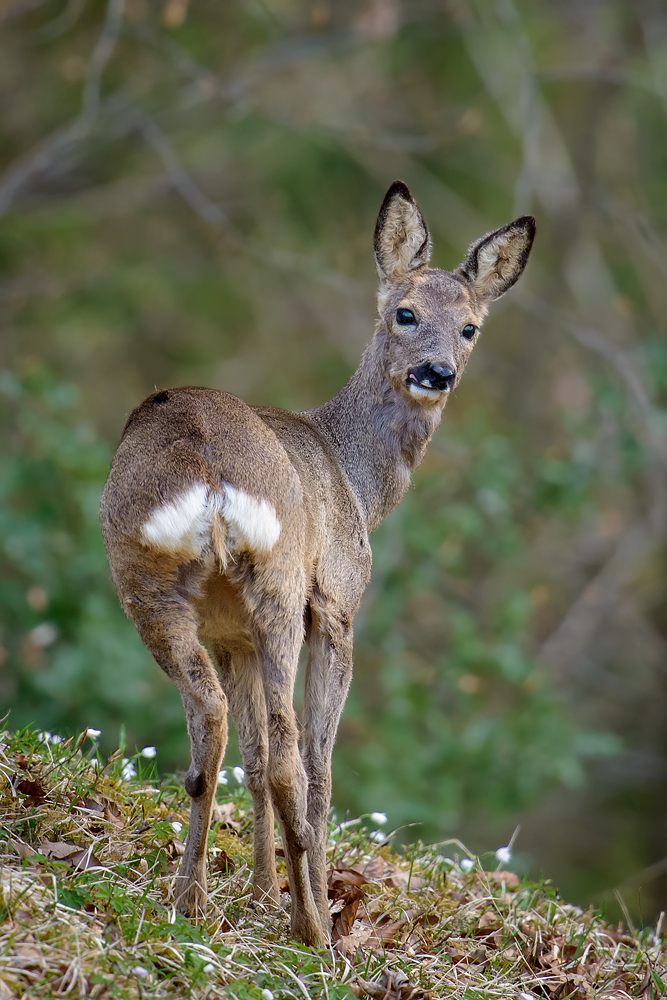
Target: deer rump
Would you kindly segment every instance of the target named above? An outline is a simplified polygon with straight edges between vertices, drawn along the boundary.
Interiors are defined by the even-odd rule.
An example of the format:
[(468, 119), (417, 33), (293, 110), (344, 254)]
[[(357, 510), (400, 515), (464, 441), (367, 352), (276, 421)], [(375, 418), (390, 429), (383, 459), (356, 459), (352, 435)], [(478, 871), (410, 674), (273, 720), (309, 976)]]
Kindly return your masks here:
[[(123, 607), (156, 660), (180, 690), (190, 739), (192, 760), (184, 784), (192, 801), (189, 831), (176, 885), (176, 905), (195, 916), (206, 904), (206, 845), (217, 778), (227, 742), (227, 712), (232, 713), (254, 811), (253, 896), (268, 906), (280, 905), (275, 863), (274, 813), (280, 825), (289, 877), (292, 934), (308, 946), (328, 941), (330, 925), (326, 878), (327, 820), (331, 795), (331, 753), (352, 673), (352, 623), (371, 572), (370, 532), (401, 499), (465, 367), (490, 301), (502, 295), (523, 272), (534, 237), (534, 220), (527, 216), (477, 240), (455, 272), (429, 268), (430, 236), (407, 186), (395, 181), (383, 201), (375, 231), (379, 321), (357, 371), (333, 400), (303, 414), (249, 406), (229, 393), (193, 387), (159, 391), (130, 415), (102, 499), (102, 528), (112, 574)], [(292, 701), (299, 652), (305, 637), (309, 644), (300, 744)]]

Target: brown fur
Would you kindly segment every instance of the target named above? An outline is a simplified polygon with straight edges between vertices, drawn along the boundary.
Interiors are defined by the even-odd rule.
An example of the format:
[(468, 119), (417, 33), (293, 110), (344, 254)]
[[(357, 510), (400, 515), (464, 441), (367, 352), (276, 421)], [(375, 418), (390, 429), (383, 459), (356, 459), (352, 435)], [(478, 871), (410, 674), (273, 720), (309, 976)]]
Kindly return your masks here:
[[(475, 244), (457, 273), (428, 268), (430, 237), (407, 186), (396, 181), (387, 194), (376, 226), (375, 249), (380, 281), (378, 327), (356, 373), (331, 402), (301, 414), (248, 406), (232, 395), (197, 387), (154, 393), (130, 415), (102, 499), (102, 527), (113, 577), (125, 612), (132, 617), (146, 646), (181, 691), (193, 756), (184, 784), (192, 800), (191, 822), (177, 884), (178, 904), (191, 914), (204, 908), (206, 896), (206, 846), (212, 804), (227, 738), (227, 707), (232, 714), (255, 812), (254, 896), (268, 905), (279, 905), (274, 846), (274, 809), (282, 832), (291, 890), (293, 935), (308, 945), (326, 942), (330, 926), (326, 882), (326, 828), (331, 792), (331, 752), (352, 672), (352, 623), (371, 572), (370, 532), (401, 499), (439, 421), (448, 393), (410, 385), (409, 370), (428, 365), (446, 365), (459, 381), (474, 341), (460, 334), (466, 324), (480, 325), (488, 302), (516, 281), (526, 262), (534, 230), (533, 219), (520, 220)], [(292, 699), (299, 651), (305, 636), (310, 645), (300, 746)], [(167, 508), (178, 522), (165, 542), (152, 542), (145, 525)], [(186, 538), (178, 533), (186, 518), (178, 503), (191, 503), (193, 530)], [(401, 326), (396, 322), (396, 309), (412, 309), (417, 325)], [(229, 497), (234, 489), (246, 504), (235, 516)], [(255, 529), (264, 532), (259, 542), (247, 541)], [(217, 667), (212, 662), (203, 642), (211, 644)]]

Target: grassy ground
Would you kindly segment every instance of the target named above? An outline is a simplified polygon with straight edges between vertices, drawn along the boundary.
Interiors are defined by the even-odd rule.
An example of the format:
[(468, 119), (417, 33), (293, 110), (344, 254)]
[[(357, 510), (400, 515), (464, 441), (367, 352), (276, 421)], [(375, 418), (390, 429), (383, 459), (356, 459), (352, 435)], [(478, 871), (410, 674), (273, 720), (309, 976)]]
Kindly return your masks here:
[(548, 884), (521, 883), (514, 873), (500, 871), (494, 855), (488, 871), (459, 844), (419, 846), (402, 855), (391, 849), (391, 837), (370, 836), (362, 820), (331, 827), (330, 847), (333, 948), (319, 952), (301, 947), (289, 939), (289, 896), (284, 878), (284, 909), (270, 913), (251, 900), (251, 802), (241, 783), (231, 777), (220, 789), (210, 841), (210, 905), (206, 920), (197, 925), (182, 918), (171, 906), (174, 878), (187, 830), (188, 799), (178, 782), (153, 783), (153, 762), (140, 755), (126, 762), (121, 751), (102, 762), (90, 737), (53, 744), (33, 731), (0, 734), (0, 1000), (17, 997), (232, 998), (239, 1000), (336, 1000), (349, 996), (409, 1000), (431, 997), (579, 1000), (590, 997), (655, 997), (663, 995), (667, 961), (659, 928), (634, 934), (563, 902)]

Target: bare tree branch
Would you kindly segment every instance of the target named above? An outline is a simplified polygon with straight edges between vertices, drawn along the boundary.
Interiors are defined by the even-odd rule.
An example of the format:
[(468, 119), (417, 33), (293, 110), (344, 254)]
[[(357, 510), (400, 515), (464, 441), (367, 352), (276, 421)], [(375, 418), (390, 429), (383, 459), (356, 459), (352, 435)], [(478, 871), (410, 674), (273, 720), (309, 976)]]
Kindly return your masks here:
[(86, 4), (86, 0), (69, 0), (61, 13), (51, 21), (36, 30), (34, 34), (35, 39), (40, 45), (51, 41), (61, 36), (75, 24), (85, 8)]
[(619, 598), (620, 591), (634, 580), (648, 556), (652, 533), (644, 522), (633, 524), (621, 537), (613, 553), (571, 606), (560, 623), (543, 644), (540, 651), (540, 658), (564, 677), (575, 674), (578, 661), (607, 616), (611, 613)]
[(83, 95), (82, 119), (92, 122), (98, 113), (100, 102), (100, 91), (102, 74), (105, 67), (112, 55), (119, 36), (122, 25), (125, 0), (108, 0), (106, 16), (102, 31), (99, 37), (90, 61), (84, 82)]
[(81, 141), (92, 129), (100, 110), (100, 90), (102, 73), (113, 53), (122, 25), (124, 0), (108, 0), (105, 22), (90, 60), (84, 81), (81, 112), (73, 122), (49, 136), (26, 156), (13, 164), (0, 179), (0, 216), (6, 214), (19, 193), (38, 175), (46, 170), (71, 146)]
[(645, 214), (636, 209), (629, 206), (618, 197), (607, 197), (599, 196), (598, 203), (601, 210), (615, 222), (623, 227), (624, 233), (629, 235), (638, 249), (645, 255), (646, 259), (664, 275), (667, 276), (667, 246)]
[(552, 322), (566, 329), (578, 343), (602, 357), (617, 373), (625, 385), (630, 399), (642, 425), (653, 466), (649, 471), (651, 488), (650, 506), (645, 521), (637, 522), (622, 534), (612, 554), (572, 604), (559, 625), (543, 644), (540, 654), (542, 659), (565, 675), (575, 673), (577, 662), (593, 639), (598, 629), (616, 605), (621, 591), (635, 580), (651, 551), (667, 531), (664, 490), (667, 461), (666, 443), (659, 419), (634, 360), (626, 351), (612, 343), (597, 330), (583, 325), (564, 312), (533, 296), (522, 294), (518, 298), (519, 303), (527, 312), (543, 321)]
[(7, 20), (12, 20), (19, 17), (23, 14), (42, 6), (48, 1), (46, 0), (18, 0), (0, 15), (0, 21)]
[(223, 210), (208, 198), (181, 164), (168, 138), (152, 117), (144, 114), (138, 114), (138, 127), (145, 140), (158, 155), (174, 188), (197, 215), (217, 231), (230, 224), (228, 218)]
[(654, 459), (667, 469), (667, 452), (665, 440), (656, 417), (656, 412), (641, 376), (633, 359), (628, 352), (612, 343), (598, 331), (591, 327), (585, 326), (573, 319), (569, 314), (530, 294), (521, 293), (517, 295), (518, 304), (528, 313), (544, 321), (555, 322), (558, 326), (565, 327), (577, 342), (599, 355), (614, 368), (626, 386), (635, 409), (643, 422)]

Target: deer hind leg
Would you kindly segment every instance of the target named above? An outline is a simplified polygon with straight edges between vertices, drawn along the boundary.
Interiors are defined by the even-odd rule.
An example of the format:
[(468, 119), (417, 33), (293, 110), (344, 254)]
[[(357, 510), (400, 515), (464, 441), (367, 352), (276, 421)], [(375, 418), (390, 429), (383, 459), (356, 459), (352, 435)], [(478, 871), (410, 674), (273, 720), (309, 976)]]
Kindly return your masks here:
[(262, 675), (256, 655), (230, 655), (223, 647), (213, 646), (229, 708), (237, 733), (245, 775), (245, 783), (253, 798), (254, 826), (254, 854), (253, 897), (266, 905), (278, 906), (280, 899), (275, 862), (274, 816), (268, 777), (269, 746), (266, 705)]
[(313, 624), (310, 640), (310, 652), (306, 675), (303, 719), (302, 756), (308, 778), (308, 808), (307, 817), (313, 829), (314, 841), (308, 852), (309, 874), (314, 898), (324, 927), (328, 929), (331, 921), (328, 903), (326, 861), (327, 823), (331, 797), (331, 757), (339, 721), (352, 677), (352, 632), (337, 635), (335, 646), (321, 630), (316, 619)]
[(189, 829), (176, 883), (175, 902), (181, 911), (192, 917), (204, 912), (206, 901), (206, 874), (207, 842), (213, 803), (219, 770), (227, 742), (227, 699), (220, 685), (216, 671), (205, 648), (198, 642), (196, 624), (193, 609), (181, 601), (169, 603), (159, 616), (137, 624), (142, 639), (159, 664), (178, 687), (184, 707), (191, 748), (191, 764), (185, 778), (185, 788), (191, 799), (191, 811)]

